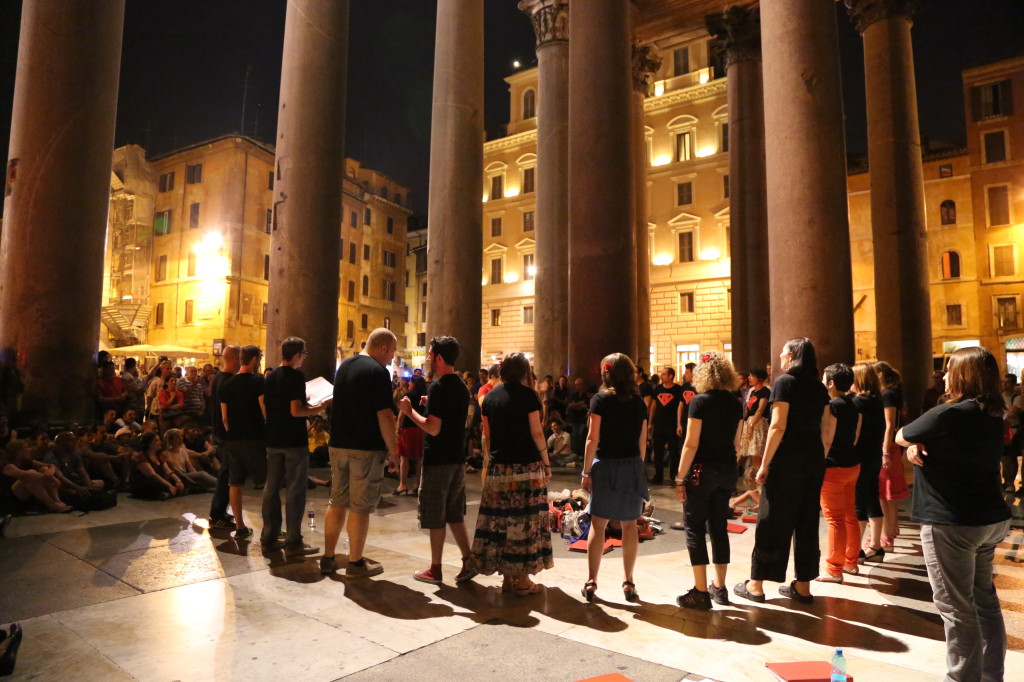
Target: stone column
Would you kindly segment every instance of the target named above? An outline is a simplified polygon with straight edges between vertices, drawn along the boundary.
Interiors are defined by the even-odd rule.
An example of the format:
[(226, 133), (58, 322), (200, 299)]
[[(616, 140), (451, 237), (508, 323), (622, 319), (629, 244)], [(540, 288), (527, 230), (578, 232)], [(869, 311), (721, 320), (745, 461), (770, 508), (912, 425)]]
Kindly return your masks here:
[(426, 323), (427, 339), (440, 335), (452, 335), (460, 341), (461, 349), (458, 365), (459, 369), (477, 369), (481, 363), (482, 258), (483, 128), (483, 0), (438, 0), (434, 67), (428, 221), (428, 306)]
[(710, 33), (722, 41), (727, 57), (727, 91), (729, 118), (729, 171), (732, 190), (730, 197), (732, 320), (733, 362), (739, 371), (745, 372), (754, 367), (762, 367), (774, 358), (771, 343), (768, 237), (765, 156), (764, 99), (761, 66), (760, 22), (757, 8), (737, 7), (707, 17), (706, 25)]
[(634, 44), (632, 49), (633, 69), (632, 119), (633, 123), (633, 182), (635, 190), (634, 216), (636, 267), (636, 303), (635, 310), (637, 345), (633, 360), (650, 373), (651, 312), (650, 307), (650, 261), (647, 209), (647, 186), (648, 152), (646, 140), (644, 103), (650, 88), (650, 77), (661, 67), (661, 58), (655, 55), (650, 46)]
[(844, 126), (834, 3), (803, 0), (779, 0), (761, 5), (766, 156), (769, 271), (772, 361), (778, 366), (778, 355), (787, 338), (808, 336), (816, 346), (819, 365), (854, 361), (851, 266), (847, 207)]
[(569, 358), (571, 373), (589, 384), (600, 383), (599, 361), (611, 352), (634, 353), (636, 348), (635, 308), (636, 304), (636, 254), (633, 158), (632, 79), (630, 0), (605, 0), (601, 2), (576, 2), (571, 5), (572, 38), (569, 48), (569, 173), (570, 200), (569, 215), (570, 254), (569, 259)]
[(534, 352), (535, 370), (538, 376), (565, 374), (568, 370), (568, 190), (567, 185), (568, 163), (568, 69), (569, 62), (568, 29), (569, 6), (567, 0), (522, 0), (518, 6), (530, 16), (536, 34), (539, 81), (537, 148), (536, 249)]
[(273, 367), (279, 362), (281, 341), (293, 335), (305, 339), (309, 355), (302, 371), (311, 379), (319, 375), (333, 381), (338, 343), (338, 319), (339, 277), (338, 254), (342, 216), (342, 180), (344, 172), (344, 125), (348, 36), (348, 0), (289, 0), (286, 18), (276, 150), (274, 229), (272, 233), (267, 333), (266, 366)]
[(932, 372), (932, 338), (923, 175), (911, 33), (912, 16), (919, 3), (914, 0), (845, 0), (850, 13), (863, 37), (866, 80), (866, 88), (877, 343), (877, 357), (894, 365), (903, 373), (905, 400), (912, 417), (918, 414)]
[(85, 0), (25, 0), (23, 4), (10, 138), (7, 187), (0, 255), (0, 358), (19, 365), (24, 383), (21, 422), (43, 418), (52, 424), (94, 418), (93, 392), (96, 375), (95, 355), (99, 338), (106, 222), (109, 208), (111, 160), (114, 138), (125, 0), (96, 3)]

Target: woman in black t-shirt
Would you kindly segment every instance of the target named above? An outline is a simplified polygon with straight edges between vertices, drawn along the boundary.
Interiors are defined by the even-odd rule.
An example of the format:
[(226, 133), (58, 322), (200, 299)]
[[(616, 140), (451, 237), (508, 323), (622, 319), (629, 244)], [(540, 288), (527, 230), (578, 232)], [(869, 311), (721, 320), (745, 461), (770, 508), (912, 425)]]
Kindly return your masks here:
[(881, 544), (883, 548), (891, 548), (899, 534), (898, 509), (899, 501), (910, 496), (904, 470), (902, 450), (895, 440), (895, 435), (903, 423), (904, 405), (902, 390), (902, 378), (898, 371), (886, 362), (875, 362), (873, 367), (878, 376), (882, 391), (881, 396), (886, 424), (882, 452), (882, 466), (879, 476), (880, 500), (883, 512), (883, 524)]
[[(397, 451), (399, 458), (399, 481), (393, 495), (412, 494), (412, 489), (408, 487), (407, 480), (411, 461), (421, 459), (423, 454), (423, 442), (424, 432), (409, 417), (403, 416), (398, 420)], [(412, 405), (412, 409), (421, 414), (425, 414), (426, 406), (422, 404), (427, 392), (426, 383), (422, 376), (413, 376), (408, 383), (408, 391), (403, 395), (409, 398)]]
[(498, 572), (504, 577), (503, 591), (511, 591), (517, 596), (527, 596), (541, 592), (542, 586), (533, 582), (529, 577), (553, 566), (546, 485), (552, 474), (541, 422), (542, 406), (538, 395), (530, 386), (530, 366), (525, 354), (515, 353), (506, 358), (500, 365), (501, 383), (486, 395), (482, 404), (482, 429), (489, 449), (484, 455), (485, 474), (478, 518), (471, 552), (473, 570), (488, 575)]
[(735, 508), (748, 501), (752, 501), (756, 512), (760, 502), (760, 489), (755, 479), (756, 473), (760, 466), (767, 432), (768, 404), (770, 397), (770, 389), (765, 385), (768, 378), (766, 370), (760, 367), (754, 367), (748, 374), (750, 388), (744, 403), (744, 416), (740, 444), (738, 450), (739, 459), (737, 489), (741, 493), (729, 501), (730, 506)]
[(609, 520), (621, 523), (624, 572), (623, 592), (628, 601), (640, 600), (632, 578), (639, 542), (636, 521), (641, 515), (644, 503), (649, 496), (643, 463), (646, 447), (647, 413), (635, 382), (635, 366), (625, 354), (616, 353), (603, 358), (601, 365), (603, 385), (591, 401), (582, 482), (583, 488), (591, 492), (591, 526), (588, 538), (588, 555), (589, 577), (582, 590), (583, 596), (590, 602), (597, 588), (597, 578), (604, 549), (605, 533)]
[(824, 475), (824, 457), (831, 445), (834, 423), (829, 408), (829, 396), (819, 377), (814, 346), (808, 338), (793, 338), (786, 343), (780, 355), (780, 363), (785, 373), (776, 380), (772, 393), (772, 415), (761, 465), (756, 478), (763, 486), (752, 559), (751, 579), (734, 587), (734, 594), (758, 602), (764, 602), (763, 580), (784, 582), (791, 549), (793, 545), (796, 581), (779, 587), (779, 594), (804, 603), (813, 601), (808, 585), (818, 574), (820, 556), (818, 527), (819, 517), (819, 497)]
[(908, 447), (907, 455), (914, 466), (914, 489), (911, 519), (921, 524), (920, 537), (934, 602), (945, 625), (949, 679), (972, 680), (1003, 680), (1006, 634), (1000, 603), (993, 580), (993, 555), (1009, 530), (1011, 513), (1001, 493), (1000, 463), (1003, 447), (1003, 404), (997, 360), (986, 348), (976, 347), (959, 349), (950, 356), (944, 401), (899, 431), (895, 438), (898, 444)]
[[(694, 371), (693, 382), (698, 393), (689, 403), (686, 438), (682, 451), (682, 457), (675, 481), (677, 498), (684, 503), (686, 542), (696, 586), (676, 599), (681, 607), (710, 610), (712, 600), (722, 605), (730, 603), (725, 583), (727, 568), (731, 558), (727, 526), (730, 517), (729, 499), (736, 481), (736, 454), (741, 434), (743, 407), (731, 391), (737, 380), (732, 365), (723, 354), (713, 351), (702, 355)], [(714, 583), (708, 584), (707, 566), (709, 562), (706, 535), (710, 535), (715, 573)]]
[(855, 488), (855, 506), (862, 539), (870, 521), (870, 530), (863, 549), (859, 552), (858, 563), (869, 561), (881, 561), (886, 553), (881, 546), (881, 535), (883, 520), (883, 512), (879, 495), (879, 475), (882, 465), (882, 449), (886, 424), (878, 378), (871, 364), (859, 363), (853, 367), (854, 377), (853, 389), (855, 406), (862, 417), (862, 428), (855, 447), (861, 467)]

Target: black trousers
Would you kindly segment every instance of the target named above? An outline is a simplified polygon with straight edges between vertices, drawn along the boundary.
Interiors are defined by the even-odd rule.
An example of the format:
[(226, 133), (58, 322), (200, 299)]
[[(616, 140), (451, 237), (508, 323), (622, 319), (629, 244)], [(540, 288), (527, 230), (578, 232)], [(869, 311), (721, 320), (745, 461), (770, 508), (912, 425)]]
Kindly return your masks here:
[(654, 468), (654, 481), (659, 482), (664, 481), (665, 451), (667, 446), (668, 452), (669, 477), (673, 479), (677, 475), (681, 453), (680, 439), (673, 428), (671, 431), (663, 430), (655, 430), (652, 435), (652, 445)]
[(752, 560), (751, 579), (785, 582), (790, 550), (793, 545), (795, 574), (798, 581), (812, 581), (819, 573), (820, 553), (818, 527), (820, 512), (820, 493), (824, 475), (823, 459), (820, 468), (787, 470), (786, 464), (780, 463), (770, 470), (768, 478), (762, 489)]
[(866, 521), (872, 518), (883, 518), (883, 513), (879, 497), (879, 475), (881, 468), (881, 453), (869, 461), (862, 461), (861, 468), (855, 487), (855, 508), (858, 521)]
[(216, 454), (221, 464), (217, 479), (217, 484), (212, 496), (210, 510), (210, 516), (211, 520), (216, 521), (225, 517), (229, 501), (229, 458), (226, 448), (223, 443), (216, 443)]
[(1017, 458), (1021, 454), (1022, 442), (1024, 439), (1024, 429), (1019, 428), (1014, 435), (1011, 443), (1004, 446), (1004, 450), (1001, 465), (1004, 486), (1012, 488), (1019, 469)]
[(715, 470), (703, 465), (698, 486), (687, 482), (684, 508), (686, 543), (691, 566), (707, 565), (709, 561), (706, 537), (710, 535), (712, 551), (711, 556), (714, 564), (730, 564), (731, 553), (727, 527), (731, 515), (729, 501), (736, 479), (735, 469), (730, 466)]

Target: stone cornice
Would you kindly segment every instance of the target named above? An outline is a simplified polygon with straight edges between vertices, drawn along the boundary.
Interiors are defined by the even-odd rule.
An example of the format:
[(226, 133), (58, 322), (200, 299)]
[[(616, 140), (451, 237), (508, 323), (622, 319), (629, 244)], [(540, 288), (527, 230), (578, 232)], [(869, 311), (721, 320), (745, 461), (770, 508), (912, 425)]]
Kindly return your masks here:
[(502, 150), (514, 148), (525, 145), (529, 143), (536, 143), (537, 139), (537, 130), (535, 129), (493, 140), (484, 143), (483, 150), (485, 154)]
[(521, 0), (518, 4), (518, 8), (529, 15), (534, 29), (537, 49), (551, 42), (566, 42), (569, 37), (569, 9), (568, 0)]
[(726, 95), (726, 79), (719, 79), (708, 83), (666, 93), (660, 96), (646, 98), (644, 108), (646, 112), (654, 112), (673, 107), (679, 104)]
[(632, 74), (634, 91), (647, 96), (651, 91), (650, 77), (661, 68), (662, 61), (661, 57), (654, 53), (651, 46), (635, 43), (632, 46)]
[(902, 17), (910, 20), (921, 6), (919, 0), (844, 0), (848, 12), (858, 31), (862, 33), (869, 26), (878, 21), (894, 17)]
[(744, 61), (761, 60), (761, 44), (759, 8), (747, 6), (733, 6), (718, 14), (707, 15), (705, 22), (708, 32), (720, 41), (721, 46), (725, 53), (729, 65)]

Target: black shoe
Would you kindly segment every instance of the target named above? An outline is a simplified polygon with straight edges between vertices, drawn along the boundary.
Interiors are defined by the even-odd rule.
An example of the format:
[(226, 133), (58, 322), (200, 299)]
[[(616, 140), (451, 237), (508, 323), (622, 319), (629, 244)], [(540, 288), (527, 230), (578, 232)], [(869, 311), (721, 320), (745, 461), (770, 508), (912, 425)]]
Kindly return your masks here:
[(877, 549), (873, 549), (869, 555), (864, 550), (860, 553), (864, 555), (863, 560), (858, 557), (858, 563), (881, 562), (884, 560), (885, 552), (884, 548), (879, 548)]
[(0, 658), (0, 677), (13, 674), (15, 666), (17, 654), (23, 637), (23, 630), (19, 624), (13, 623), (10, 627), (10, 641), (6, 651)]
[(744, 598), (757, 603), (763, 603), (767, 600), (764, 594), (758, 595), (753, 594), (748, 591), (747, 586), (747, 580), (734, 586), (733, 593), (740, 597)]
[(713, 583), (708, 585), (708, 592), (712, 600), (719, 605), (730, 605), (730, 602), (727, 588), (723, 586), (722, 588), (716, 587)]
[(328, 575), (337, 572), (337, 563), (334, 556), (325, 556), (327, 555), (321, 557), (319, 561), (321, 575)]
[(693, 609), (697, 610), (708, 611), (712, 609), (712, 600), (709, 593), (699, 591), (695, 586), (685, 594), (678, 597), (676, 601), (680, 607)]
[(782, 596), (790, 598), (800, 603), (807, 604), (813, 603), (814, 599), (813, 595), (803, 595), (797, 591), (795, 586), (796, 580), (787, 585), (779, 586), (778, 592)]

